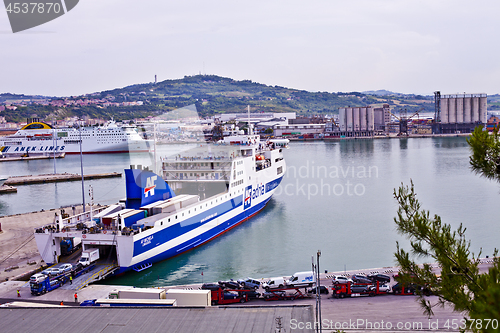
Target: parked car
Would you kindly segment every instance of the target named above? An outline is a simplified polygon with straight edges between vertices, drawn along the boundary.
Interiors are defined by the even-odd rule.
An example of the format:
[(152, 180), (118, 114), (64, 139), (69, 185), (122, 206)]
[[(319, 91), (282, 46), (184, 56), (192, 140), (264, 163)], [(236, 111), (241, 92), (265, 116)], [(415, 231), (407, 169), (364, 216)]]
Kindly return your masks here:
[(283, 298), (285, 297), (286, 293), (285, 291), (270, 291), (268, 292), (264, 292), (262, 295), (263, 298), (266, 299), (272, 298), (276, 297)]
[(332, 283), (335, 284), (347, 284), (349, 282), (353, 283), (353, 280), (344, 276), (340, 275), (334, 275), (332, 279)]
[[(416, 294), (420, 293), (426, 296), (430, 296), (434, 293), (427, 287), (426, 287), (412, 283), (408, 283), (410, 284), (404, 284), (405, 288), (405, 293), (408, 294)], [(392, 287), (392, 293), (396, 294), (400, 294), (401, 293), (402, 285), (401, 283), (398, 283)]]
[[(405, 293), (410, 294), (414, 294), (416, 290), (416, 285), (412, 283), (405, 285)], [(396, 294), (400, 294), (402, 291), (402, 284), (400, 283), (395, 284), (397, 285), (392, 286), (392, 293)]]
[(351, 287), (351, 293), (364, 293), (369, 292), (369, 287), (366, 285), (360, 285), (352, 284)]
[[(320, 288), (320, 294), (329, 294), (328, 288), (325, 286), (319, 286)], [(316, 294), (316, 288), (311, 288), (306, 292), (309, 293)]]
[(355, 274), (351, 276), (352, 281), (356, 283), (362, 283), (369, 284), (373, 283), (372, 280), (365, 276), (363, 275)]
[(98, 299), (93, 299), (89, 300), (85, 300), (79, 304), (81, 305), (79, 306), (94, 306), (97, 300)]
[(238, 289), (240, 288), (240, 284), (238, 282), (231, 280), (227, 281), (220, 281), (218, 282), (219, 286), (220, 286), (224, 289)]
[[(382, 292), (391, 292), (391, 290), (390, 286), (386, 284), (381, 284), (383, 285), (379, 285), (379, 291)], [(373, 285), (369, 287), (369, 290), (374, 291), (378, 290), (377, 289), (376, 285)]]
[(250, 291), (244, 290), (246, 291), (240, 291), (238, 292), (240, 296), (241, 297), (245, 295), (250, 299), (251, 298), (259, 298), (261, 294), (255, 291)]
[(260, 286), (260, 281), (250, 278), (244, 279), (246, 280), (241, 279), (237, 281), (244, 289), (258, 289)]
[(390, 277), (386, 275), (380, 274), (376, 274), (372, 275), (369, 275), (368, 278), (372, 280), (373, 282), (380, 281), (378, 282), (389, 283), (390, 281)]
[(213, 283), (206, 283), (202, 285), (201, 289), (206, 290), (216, 291), (222, 288), (221, 287), (221, 286), (217, 284)]
[(235, 299), (239, 297), (238, 294), (237, 294), (230, 292), (224, 291), (224, 296), (223, 296), (225, 300), (230, 299)]
[(50, 268), (48, 268), (41, 272), (43, 274), (52, 276), (56, 276), (62, 274), (63, 272), (60, 268), (52, 267)]
[(61, 265), (60, 264), (59, 269), (62, 270), (64, 272), (71, 272), (73, 269), (73, 265), (69, 263), (66, 263)]
[(47, 278), (47, 275), (39, 273), (36, 273), (30, 277), (30, 282), (33, 283), (39, 283)]

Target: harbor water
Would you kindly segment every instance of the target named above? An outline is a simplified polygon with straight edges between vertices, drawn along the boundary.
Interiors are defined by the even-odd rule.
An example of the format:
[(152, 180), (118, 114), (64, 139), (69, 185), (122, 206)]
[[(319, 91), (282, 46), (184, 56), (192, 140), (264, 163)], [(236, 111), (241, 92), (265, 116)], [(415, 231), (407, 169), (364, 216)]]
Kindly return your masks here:
[[(159, 286), (209, 282), (232, 278), (284, 276), (311, 269), (311, 257), (321, 250), (320, 269), (332, 271), (393, 266), (397, 240), (405, 248), (409, 248), (407, 240), (395, 231), (396, 202), (393, 196), (394, 189), (413, 180), (418, 197), (424, 209), (441, 216), (443, 221), (457, 228), (461, 223), (467, 228), (466, 237), (471, 240), (471, 250), (477, 254), (482, 249), (483, 256), (492, 254), (500, 238), (500, 229), (496, 226), (500, 210), (500, 188), (498, 184), (472, 173), (469, 166), (470, 150), (464, 137), (447, 137), (443, 138), (426, 138), (292, 142), (285, 154), (288, 170), (277, 192), (262, 212), (250, 220), (205, 245), (166, 261), (155, 263), (152, 268), (141, 272), (131, 272), (104, 282), (113, 284), (143, 286)], [(0, 195), (0, 215), (9, 215), (82, 203), (82, 188), (80, 182), (68, 182), (22, 186), (18, 186), (18, 193)], [(149, 165), (149, 154), (111, 154), (107, 155), (83, 155), (84, 173), (121, 172), (132, 164)], [(92, 185), (95, 203), (111, 204), (125, 197), (124, 178), (85, 181), (85, 201), (89, 203), (88, 188)], [(0, 163), (0, 175), (35, 175), (55, 172), (53, 159)], [(80, 173), (80, 155), (70, 155), (55, 161), (57, 172)], [(158, 156), (184, 149), (190, 145), (170, 145), (159, 148)]]

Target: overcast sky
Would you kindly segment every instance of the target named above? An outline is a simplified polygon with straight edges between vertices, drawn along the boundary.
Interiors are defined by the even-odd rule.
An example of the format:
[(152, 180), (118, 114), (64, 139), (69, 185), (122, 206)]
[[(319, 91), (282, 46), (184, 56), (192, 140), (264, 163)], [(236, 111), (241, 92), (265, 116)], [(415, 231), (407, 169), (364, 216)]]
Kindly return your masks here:
[(499, 56), (500, 1), (496, 0), (323, 0), (255, 0), (249, 1), (227, 0), (151, 0), (147, 1), (113, 0), (81, 0), (73, 10), (50, 22), (23, 32), (13, 34), (5, 10), (0, 8), (0, 92), (63, 96), (76, 95), (117, 88), (133, 84), (152, 82), (156, 73), (159, 81), (197, 74), (212, 74), (240, 80), (246, 79), (265, 84), (314, 91), (343, 92), (385, 89), (402, 93), (431, 94), (438, 89), (443, 93), (500, 93), (500, 60)]

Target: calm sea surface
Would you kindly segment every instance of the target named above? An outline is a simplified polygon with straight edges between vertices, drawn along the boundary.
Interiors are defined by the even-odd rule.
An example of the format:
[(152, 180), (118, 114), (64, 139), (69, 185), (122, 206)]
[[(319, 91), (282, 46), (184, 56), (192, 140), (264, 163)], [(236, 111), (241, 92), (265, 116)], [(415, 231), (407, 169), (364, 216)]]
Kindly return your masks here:
[[(423, 208), (441, 216), (444, 222), (456, 227), (462, 222), (467, 228), (466, 236), (472, 243), (471, 248), (476, 254), (482, 247), (483, 255), (491, 255), (500, 238), (500, 229), (497, 224), (500, 213), (500, 188), (498, 184), (481, 178), (470, 171), (468, 160), (470, 152), (464, 137), (446, 138), (385, 139), (375, 140), (349, 140), (338, 142), (293, 142), (285, 153), (288, 171), (276, 194), (260, 214), (224, 235), (201, 247), (167, 261), (154, 264), (153, 268), (141, 273), (132, 272), (105, 283), (144, 286), (156, 286), (216, 281), (222, 279), (250, 277), (256, 278), (288, 275), (311, 268), (311, 256), (321, 249), (321, 270), (335, 271), (347, 269), (374, 268), (393, 265), (397, 240), (407, 249), (408, 242), (395, 232), (394, 218), (398, 209), (392, 191), (402, 183), (409, 184), (412, 179)], [(0, 195), (0, 215), (8, 215), (82, 203), (81, 182), (66, 183), (18, 186), (18, 193)], [(109, 155), (84, 155), (84, 173), (121, 172), (131, 164), (150, 164), (148, 154), (113, 154)], [(85, 181), (86, 202), (88, 203), (88, 185), (92, 184), (95, 203), (111, 204), (125, 197), (124, 178)], [(52, 173), (55, 167), (52, 159), (37, 161), (0, 163), (0, 175), (19, 175)], [(80, 156), (70, 156), (56, 161), (57, 172), (80, 173)], [(162, 147), (162, 151), (183, 149), (188, 145)]]

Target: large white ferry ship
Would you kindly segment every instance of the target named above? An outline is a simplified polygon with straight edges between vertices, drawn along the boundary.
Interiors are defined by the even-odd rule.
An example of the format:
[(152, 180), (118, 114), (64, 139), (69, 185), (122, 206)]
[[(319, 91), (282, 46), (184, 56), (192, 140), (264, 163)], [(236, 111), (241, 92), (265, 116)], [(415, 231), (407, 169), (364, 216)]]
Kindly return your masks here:
[(42, 122), (36, 121), (31, 122), (19, 129), (15, 134), (8, 136), (0, 137), (0, 152), (7, 154), (48, 154), (57, 153), (76, 154), (80, 153), (80, 141), (82, 153), (112, 153), (135, 152), (145, 152), (149, 151), (148, 142), (142, 138), (138, 132), (136, 127), (131, 125), (122, 125), (118, 126), (112, 119), (102, 126), (94, 127), (82, 127), (81, 129), (69, 127), (67, 128), (54, 128), (50, 125)]
[[(35, 237), (39, 251), (44, 261), (49, 264), (57, 263), (61, 254), (61, 241), (76, 237), (81, 238), (84, 250), (99, 248), (101, 268), (97, 276), (102, 277), (108, 274), (119, 274), (129, 270), (142, 270), (161, 260), (167, 259), (199, 246), (217, 237), (255, 215), (264, 208), (280, 183), (286, 171), (283, 149), (287, 148), (288, 140), (278, 139), (261, 142), (259, 135), (228, 136), (215, 145), (205, 144), (167, 158), (162, 158), (162, 176), (145, 169), (134, 167), (125, 170), (127, 199), (123, 202), (66, 218), (58, 216), (53, 224), (35, 230)], [(188, 194), (193, 190), (196, 194)]]

